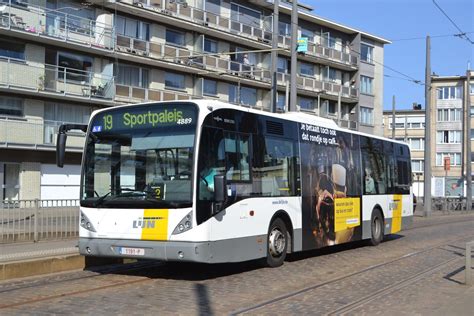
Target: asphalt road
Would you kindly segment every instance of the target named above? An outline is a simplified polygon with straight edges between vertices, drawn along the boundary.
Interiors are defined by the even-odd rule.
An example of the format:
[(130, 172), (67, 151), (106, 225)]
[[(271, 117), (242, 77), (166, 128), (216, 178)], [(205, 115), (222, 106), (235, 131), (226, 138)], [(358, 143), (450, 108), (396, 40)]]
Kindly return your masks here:
[(361, 242), (293, 255), (279, 269), (261, 268), (257, 262), (213, 265), (148, 262), (133, 264), (126, 267), (111, 267), (101, 271), (79, 271), (0, 283), (0, 315), (24, 314), (120, 314), (133, 315), (156, 314), (206, 315), (239, 314), (264, 315), (323, 314), (391, 314), (404, 315), (419, 314), (434, 315), (456, 310), (456, 314), (472, 314), (474, 298), (474, 287), (464, 286), (464, 246), (467, 241), (474, 240), (474, 214), (428, 218), (416, 218), (413, 228), (389, 237), (377, 247), (370, 247)]

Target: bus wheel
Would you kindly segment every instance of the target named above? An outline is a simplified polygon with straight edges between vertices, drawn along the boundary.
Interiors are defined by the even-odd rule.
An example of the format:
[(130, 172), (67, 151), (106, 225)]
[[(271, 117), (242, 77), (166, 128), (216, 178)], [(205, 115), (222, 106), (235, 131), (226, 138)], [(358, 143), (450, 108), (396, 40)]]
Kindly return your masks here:
[(288, 245), (287, 229), (284, 223), (280, 218), (276, 218), (271, 224), (269, 229), (267, 241), (267, 255), (266, 262), (269, 267), (277, 267), (282, 265), (285, 259)]
[(372, 213), (371, 220), (371, 239), (369, 240), (369, 244), (373, 246), (376, 246), (383, 240), (384, 230), (383, 218), (379, 209), (374, 209)]

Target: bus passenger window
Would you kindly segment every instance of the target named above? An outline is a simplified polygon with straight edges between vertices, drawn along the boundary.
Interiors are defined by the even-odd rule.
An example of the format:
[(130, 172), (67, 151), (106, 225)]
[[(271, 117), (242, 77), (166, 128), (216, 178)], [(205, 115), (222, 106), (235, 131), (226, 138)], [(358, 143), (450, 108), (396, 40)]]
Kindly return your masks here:
[(295, 194), (293, 191), (294, 183), (292, 187), (292, 182), (295, 175), (291, 165), (295, 162), (294, 157), (293, 143), (289, 140), (267, 137), (261, 140), (259, 149), (262, 151), (257, 155), (260, 156), (264, 159), (254, 169), (254, 192), (256, 195), (267, 196), (287, 196)]
[(237, 133), (225, 132), (225, 145), (226, 167), (226, 178), (228, 182), (237, 181), (250, 181), (249, 147), (250, 137), (248, 135)]

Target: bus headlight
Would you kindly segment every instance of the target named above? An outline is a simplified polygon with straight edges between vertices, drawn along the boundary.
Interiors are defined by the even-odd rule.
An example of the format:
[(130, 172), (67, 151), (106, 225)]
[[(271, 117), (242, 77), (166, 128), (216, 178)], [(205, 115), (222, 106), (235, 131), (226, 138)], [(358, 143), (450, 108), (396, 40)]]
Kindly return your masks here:
[(180, 221), (172, 233), (173, 235), (182, 233), (191, 229), (192, 227), (192, 212), (190, 212)]
[(95, 228), (94, 227), (91, 222), (83, 212), (80, 212), (80, 226), (92, 232), (96, 232)]

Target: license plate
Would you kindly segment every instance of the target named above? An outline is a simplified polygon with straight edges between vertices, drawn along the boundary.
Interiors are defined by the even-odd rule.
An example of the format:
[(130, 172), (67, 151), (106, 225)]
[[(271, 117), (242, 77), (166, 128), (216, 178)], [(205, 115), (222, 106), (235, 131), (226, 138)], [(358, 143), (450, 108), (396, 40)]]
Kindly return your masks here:
[(123, 255), (140, 256), (144, 256), (145, 254), (145, 249), (141, 248), (134, 248), (124, 247), (120, 247), (119, 249), (119, 253)]

